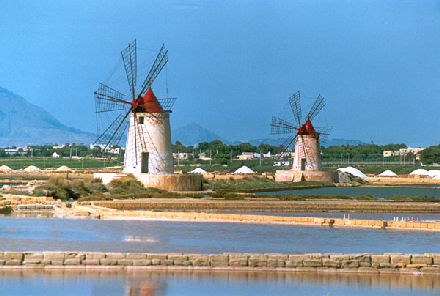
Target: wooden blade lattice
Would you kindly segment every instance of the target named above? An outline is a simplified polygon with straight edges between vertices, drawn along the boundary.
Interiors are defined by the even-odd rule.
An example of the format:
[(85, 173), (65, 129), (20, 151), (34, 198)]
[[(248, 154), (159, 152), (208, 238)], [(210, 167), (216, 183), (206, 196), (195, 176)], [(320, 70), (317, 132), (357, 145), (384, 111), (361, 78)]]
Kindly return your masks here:
[(294, 132), (294, 130), (297, 130), (297, 127), (293, 124), (281, 118), (273, 116), (272, 118), (271, 127), (271, 134), (273, 135), (284, 134), (288, 134)]
[(123, 50), (121, 52), (121, 56), (123, 61), (128, 83), (129, 84), (132, 98), (133, 100), (135, 97), (135, 90), (137, 79), (137, 59), (136, 38), (133, 42), (129, 43), (127, 47)]
[(128, 117), (132, 110), (130, 110), (124, 114), (124, 112), (117, 115), (117, 116), (107, 127), (99, 136), (93, 144), (103, 145), (105, 149), (113, 147), (119, 144), (123, 136), (127, 130), (128, 124), (129, 126), (129, 121)]
[(318, 96), (314, 102), (309, 112), (307, 117), (309, 120), (313, 120), (324, 107), (325, 105), (324, 97), (323, 97), (320, 95), (318, 95)]
[(294, 150), (292, 149), (295, 145), (296, 139), (296, 136), (294, 135), (290, 135), (280, 146), (282, 147), (282, 151)]
[(171, 110), (175, 103), (176, 99), (177, 98), (161, 98), (163, 99), (158, 99), (159, 102), (163, 109), (163, 110), (167, 110), (167, 111)]
[(98, 90), (94, 92), (95, 98), (95, 103), (96, 113), (110, 112), (112, 111), (125, 110), (130, 102), (126, 101), (127, 96), (112, 88), (100, 82)]
[(163, 44), (147, 76), (142, 85), (140, 95), (146, 94), (145, 93), (148, 88), (154, 81), (168, 61), (168, 55), (167, 57), (168, 50), (165, 49), (165, 45)]
[(301, 124), (301, 118), (302, 114), (300, 96), (300, 91), (298, 91), (289, 98), (289, 103), (291, 107), (292, 112), (299, 127)]

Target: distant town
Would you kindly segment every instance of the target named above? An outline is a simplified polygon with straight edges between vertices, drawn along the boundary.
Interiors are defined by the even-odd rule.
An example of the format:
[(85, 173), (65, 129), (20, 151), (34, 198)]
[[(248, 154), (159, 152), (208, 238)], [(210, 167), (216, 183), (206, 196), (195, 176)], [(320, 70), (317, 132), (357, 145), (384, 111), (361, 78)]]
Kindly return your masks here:
[[(254, 145), (247, 143), (243, 143), (235, 145), (228, 145), (219, 140), (208, 142), (203, 142), (193, 146), (187, 146), (178, 141), (171, 146), (175, 165), (177, 170), (187, 171), (197, 164), (208, 170), (231, 170), (241, 165), (245, 164), (257, 171), (272, 171), (279, 167), (290, 167), (296, 151), (289, 151), (280, 146), (266, 144)], [(16, 164), (20, 160), (27, 160), (22, 163), (23, 168), (27, 165), (32, 164), (44, 168), (56, 167), (62, 163), (73, 168), (89, 168), (115, 166), (122, 166), (125, 148), (117, 146), (109, 147), (102, 145), (87, 145), (83, 143), (66, 143), (51, 145), (31, 145), (23, 147), (12, 146), (0, 148), (0, 158), (9, 159)], [(431, 151), (435, 146), (427, 150), (423, 147), (408, 147), (404, 144), (393, 144), (383, 145), (370, 144), (366, 145), (348, 145), (321, 147), (321, 154), (324, 165), (339, 164), (367, 164), (408, 165), (437, 164), (438, 155)]]

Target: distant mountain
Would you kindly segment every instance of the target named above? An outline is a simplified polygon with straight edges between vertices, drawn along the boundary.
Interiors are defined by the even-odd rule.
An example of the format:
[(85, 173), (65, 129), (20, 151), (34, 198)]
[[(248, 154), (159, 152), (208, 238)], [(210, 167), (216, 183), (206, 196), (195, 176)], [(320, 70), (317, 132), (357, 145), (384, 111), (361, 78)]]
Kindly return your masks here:
[[(237, 145), (241, 143), (249, 143), (255, 146), (257, 146), (263, 143), (277, 146), (281, 145), (285, 142), (286, 138), (263, 138), (247, 140), (242, 140), (230, 141), (223, 139), (218, 135), (211, 131), (195, 123), (191, 123), (182, 127), (172, 130), (172, 140), (173, 144), (177, 140), (181, 142), (185, 145), (195, 145), (202, 142), (210, 142), (214, 140), (221, 140), (223, 143)], [(325, 141), (322, 145), (326, 147), (331, 146), (351, 145), (354, 146), (361, 145), (365, 145), (367, 144), (359, 140), (350, 140), (338, 138), (336, 139), (329, 139)]]
[(95, 135), (65, 126), (44, 109), (30, 103), (22, 97), (11, 92), (6, 89), (0, 87), (0, 146), (24, 146), (32, 144), (40, 145), (43, 144), (63, 144), (69, 142), (81, 142), (87, 144), (93, 142)]
[(237, 145), (241, 143), (249, 143), (255, 146), (259, 146), (261, 144), (268, 144), (276, 146), (282, 145), (286, 138), (259, 138), (261, 139), (243, 140), (239, 141), (235, 141), (231, 144)]
[(195, 123), (191, 123), (182, 127), (172, 130), (172, 142), (179, 141), (183, 144), (188, 146), (189, 145), (195, 145), (202, 142), (210, 142), (214, 140), (220, 140), (225, 141), (220, 136), (209, 130)]

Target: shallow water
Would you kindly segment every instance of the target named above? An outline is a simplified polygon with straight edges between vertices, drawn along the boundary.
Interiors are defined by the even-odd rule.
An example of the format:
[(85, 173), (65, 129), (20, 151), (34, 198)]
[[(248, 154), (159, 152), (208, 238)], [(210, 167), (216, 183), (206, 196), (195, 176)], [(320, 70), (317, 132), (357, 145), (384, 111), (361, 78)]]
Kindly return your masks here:
[(387, 295), (405, 296), (414, 295), (440, 295), (440, 277), (427, 275), (420, 276), (398, 275), (341, 274), (272, 272), (227, 272), (213, 271), (209, 272), (195, 271), (176, 272), (142, 271), (131, 272), (121, 271), (19, 271), (0, 271), (0, 295), (87, 295), (94, 296), (103, 295), (107, 296), (140, 295), (160, 296), (165, 295), (295, 295), (299, 296), (312, 295), (374, 295), (378, 296)]
[(289, 190), (269, 192), (261, 192), (256, 194), (286, 194), (307, 195), (311, 194), (334, 195), (359, 196), (362, 195), (371, 195), (375, 197), (381, 197), (385, 198), (393, 196), (398, 194), (408, 196), (419, 196), (436, 197), (440, 198), (440, 188), (400, 187), (370, 187), (366, 186), (364, 187), (328, 187), (316, 188), (297, 190)]
[(0, 217), (0, 250), (9, 251), (94, 251), (117, 252), (173, 252), (196, 253), (248, 252), (257, 253), (300, 253), (323, 252), (358, 253), (364, 252), (381, 253), (389, 252), (418, 253), (439, 252), (440, 233), (432, 232), (399, 231), (385, 230), (338, 228), (235, 223), (142, 221), (82, 220), (47, 218)]

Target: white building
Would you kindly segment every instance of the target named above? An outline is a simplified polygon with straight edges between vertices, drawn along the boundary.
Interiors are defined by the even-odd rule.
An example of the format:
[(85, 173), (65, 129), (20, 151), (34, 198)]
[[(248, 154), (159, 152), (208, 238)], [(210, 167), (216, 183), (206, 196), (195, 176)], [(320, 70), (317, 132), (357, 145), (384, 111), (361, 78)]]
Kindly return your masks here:
[(127, 135), (126, 148), (124, 158), (124, 173), (132, 173), (136, 175), (141, 173), (158, 174), (173, 174), (174, 170), (173, 163), (173, 157), (171, 147), (171, 135), (169, 117), (169, 112), (163, 110), (160, 104), (151, 89), (149, 87), (147, 91), (139, 105), (144, 106), (140, 111), (130, 113), (130, 121), (129, 130)]

